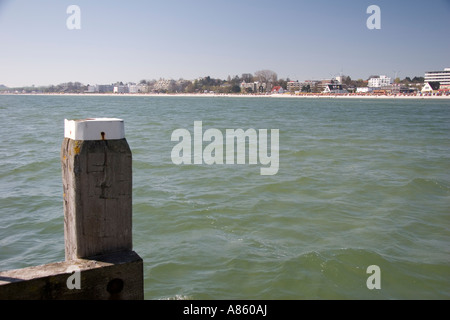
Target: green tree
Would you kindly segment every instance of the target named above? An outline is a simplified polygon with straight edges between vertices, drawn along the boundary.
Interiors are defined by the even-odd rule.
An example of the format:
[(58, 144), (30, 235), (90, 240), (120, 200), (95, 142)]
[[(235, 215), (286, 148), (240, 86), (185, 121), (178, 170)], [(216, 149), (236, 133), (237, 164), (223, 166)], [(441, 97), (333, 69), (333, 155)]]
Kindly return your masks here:
[(307, 85), (303, 85), (301, 89), (301, 92), (307, 92), (307, 93), (311, 92), (311, 88), (309, 84)]
[(353, 86), (354, 84), (354, 80), (353, 82), (350, 76), (344, 76), (342, 80), (343, 80), (343, 84), (344, 84), (348, 86)]
[(367, 87), (368, 83), (362, 79), (357, 79), (359, 80), (354, 81), (353, 85), (356, 87)]
[(189, 82), (189, 84), (185, 87), (184, 92), (187, 93), (194, 93), (196, 91), (195, 82), (195, 81), (193, 82)]

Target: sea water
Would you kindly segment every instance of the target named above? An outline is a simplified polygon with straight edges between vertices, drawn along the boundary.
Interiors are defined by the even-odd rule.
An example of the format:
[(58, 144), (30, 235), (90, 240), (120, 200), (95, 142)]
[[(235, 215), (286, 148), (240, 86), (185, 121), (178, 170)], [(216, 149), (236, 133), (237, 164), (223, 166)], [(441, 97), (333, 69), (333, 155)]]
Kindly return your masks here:
[[(127, 139), (133, 154), (133, 249), (144, 259), (145, 299), (449, 299), (450, 292), (450, 100), (352, 99), (288, 99), (217, 97), (73, 96), (1, 95), (0, 100), (1, 123), (0, 174), (0, 270), (14, 269), (64, 260), (63, 208), (60, 157), (64, 120), (98, 117), (124, 118)], [(260, 176), (260, 165), (241, 164), (217, 165), (175, 165), (170, 156), (175, 143), (170, 139), (175, 129), (184, 128), (193, 132), (194, 121), (202, 121), (203, 129), (279, 129), (279, 169), (276, 175)], [(369, 266), (378, 266), (379, 289), (369, 287)]]

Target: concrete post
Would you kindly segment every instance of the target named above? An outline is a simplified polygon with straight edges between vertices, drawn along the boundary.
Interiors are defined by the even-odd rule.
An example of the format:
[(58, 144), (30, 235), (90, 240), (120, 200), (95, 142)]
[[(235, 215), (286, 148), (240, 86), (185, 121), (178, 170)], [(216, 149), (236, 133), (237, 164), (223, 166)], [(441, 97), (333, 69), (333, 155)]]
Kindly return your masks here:
[(65, 260), (93, 257), (97, 255), (132, 249), (132, 155), (124, 134), (124, 123), (122, 119), (100, 118), (71, 121), (65, 120), (65, 137), (62, 144), (61, 153), (64, 199)]

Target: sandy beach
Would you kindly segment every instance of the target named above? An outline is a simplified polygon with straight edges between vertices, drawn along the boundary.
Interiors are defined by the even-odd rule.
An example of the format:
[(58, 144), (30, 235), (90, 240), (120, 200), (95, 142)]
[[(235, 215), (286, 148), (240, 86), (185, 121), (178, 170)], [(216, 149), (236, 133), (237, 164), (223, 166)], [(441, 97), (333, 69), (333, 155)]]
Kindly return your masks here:
[(402, 94), (394, 95), (372, 95), (368, 94), (364, 95), (356, 94), (305, 94), (301, 95), (283, 94), (270, 94), (264, 95), (242, 94), (225, 94), (203, 93), (180, 93), (168, 94), (146, 93), (139, 93), (133, 94), (127, 93), (123, 94), (105, 93), (25, 93), (0, 93), (0, 96), (4, 95), (45, 96), (103, 96), (108, 97), (112, 96), (119, 97), (192, 97), (223, 97), (246, 98), (279, 98), (302, 99), (361, 99), (450, 99), (450, 95), (400, 95)]

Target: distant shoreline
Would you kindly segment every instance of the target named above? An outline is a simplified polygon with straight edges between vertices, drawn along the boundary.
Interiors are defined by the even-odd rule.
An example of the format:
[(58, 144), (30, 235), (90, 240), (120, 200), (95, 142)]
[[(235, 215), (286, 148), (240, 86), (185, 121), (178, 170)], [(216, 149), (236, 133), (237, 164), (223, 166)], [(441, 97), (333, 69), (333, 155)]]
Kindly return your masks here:
[(244, 98), (267, 98), (316, 99), (320, 98), (335, 99), (450, 99), (450, 95), (400, 95), (402, 94), (394, 95), (373, 95), (367, 94), (363, 95), (355, 94), (306, 94), (302, 95), (280, 94), (256, 95), (248, 94), (219, 94), (203, 93), (195, 94), (183, 93), (165, 94), (147, 93), (125, 94), (103, 93), (0, 93), (0, 96), (4, 95), (15, 96), (70, 96), (103, 97), (221, 97)]

